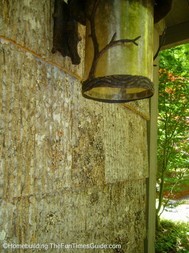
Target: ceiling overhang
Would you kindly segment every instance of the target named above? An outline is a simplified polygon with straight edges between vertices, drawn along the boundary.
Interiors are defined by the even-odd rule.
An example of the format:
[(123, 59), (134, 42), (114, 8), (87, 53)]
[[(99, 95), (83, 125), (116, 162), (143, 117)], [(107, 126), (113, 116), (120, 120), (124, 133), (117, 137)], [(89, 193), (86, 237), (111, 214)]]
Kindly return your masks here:
[(165, 17), (165, 21), (166, 33), (164, 44), (161, 49), (165, 49), (169, 48), (185, 43), (189, 43), (189, 0), (183, 0), (179, 1), (177, 0), (173, 0), (173, 3), (172, 8), (168, 15)]

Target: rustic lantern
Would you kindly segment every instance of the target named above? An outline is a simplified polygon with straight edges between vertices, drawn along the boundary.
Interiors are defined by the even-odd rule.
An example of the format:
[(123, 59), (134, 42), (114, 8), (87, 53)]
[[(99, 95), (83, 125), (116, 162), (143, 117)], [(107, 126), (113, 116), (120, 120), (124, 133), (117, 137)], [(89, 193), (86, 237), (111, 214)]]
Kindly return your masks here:
[[(75, 49), (77, 47), (78, 37), (71, 34), (71, 32), (76, 30), (76, 21), (86, 25), (86, 48), (84, 78), (82, 84), (82, 93), (84, 97), (99, 101), (114, 103), (125, 102), (141, 99), (150, 98), (153, 94), (153, 85), (150, 80), (152, 77), (153, 55), (153, 30), (154, 22), (153, 15), (154, 1), (150, 0), (68, 0), (68, 10), (62, 7), (64, 14), (67, 18), (67, 24), (64, 29), (64, 35), (68, 34), (65, 43), (64, 48), (54, 40), (54, 49), (62, 50), (63, 55), (67, 55), (71, 57), (73, 64), (78, 64), (80, 60)], [(60, 31), (56, 31), (55, 39), (60, 37)]]
[(84, 80), (82, 87), (82, 92), (84, 97), (105, 102), (125, 102), (139, 99), (150, 98), (153, 94), (153, 85), (149, 78), (153, 64), (153, 33), (153, 1), (149, 0), (137, 0), (133, 1), (129, 0), (88, 0), (86, 3), (87, 24), (85, 69)]

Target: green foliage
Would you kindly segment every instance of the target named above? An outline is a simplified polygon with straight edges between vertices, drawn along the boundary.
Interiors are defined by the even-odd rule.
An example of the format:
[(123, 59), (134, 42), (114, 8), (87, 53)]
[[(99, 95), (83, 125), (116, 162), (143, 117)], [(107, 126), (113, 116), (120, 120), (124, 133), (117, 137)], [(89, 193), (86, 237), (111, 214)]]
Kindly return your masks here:
[(156, 253), (189, 253), (189, 231), (188, 226), (189, 224), (185, 223), (175, 223), (170, 221), (162, 220), (160, 224), (159, 228), (156, 234), (156, 243), (155, 245)]
[(177, 47), (162, 51), (160, 54), (160, 68), (164, 69), (168, 69), (168, 70), (176, 75), (187, 77), (189, 77), (189, 54), (189, 44), (183, 44), (185, 45), (177, 46)]
[(189, 98), (189, 43), (178, 47), (163, 51), (160, 55), (159, 86), (159, 105), (158, 128), (158, 171), (157, 175), (158, 191), (159, 205), (156, 212), (159, 214), (163, 203), (163, 197), (173, 198), (180, 191), (187, 191), (189, 188)]

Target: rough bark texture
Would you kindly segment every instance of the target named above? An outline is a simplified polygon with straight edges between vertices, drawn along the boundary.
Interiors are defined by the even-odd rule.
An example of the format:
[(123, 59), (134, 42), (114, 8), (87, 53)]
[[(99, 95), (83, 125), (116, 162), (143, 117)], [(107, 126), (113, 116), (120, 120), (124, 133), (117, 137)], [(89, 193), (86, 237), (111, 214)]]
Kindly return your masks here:
[[(84, 249), (59, 249), (50, 247), (50, 243), (70, 243), (85, 244), (92, 243), (121, 244), (122, 249), (109, 249), (108, 252), (143, 253), (146, 234), (146, 223), (145, 219), (146, 203), (146, 179), (148, 172), (147, 143), (147, 126), (145, 118), (148, 118), (148, 105), (146, 101), (131, 103), (128, 109), (120, 105), (111, 105), (82, 99), (80, 83), (78, 79), (82, 76), (83, 64), (72, 66), (69, 59), (65, 59), (58, 53), (51, 55), (53, 18), (53, 1), (47, 0), (0, 0), (0, 116), (0, 141), (1, 145), (0, 182), (1, 215), (0, 222), (0, 248), (6, 243), (19, 244), (48, 244), (49, 248), (44, 252), (84, 252)], [(84, 40), (81, 40), (79, 52), (83, 60)], [(17, 249), (13, 252), (37, 252), (37, 250)], [(107, 252), (107, 249), (91, 249), (90, 252)], [(0, 252), (12, 252), (11, 248), (2, 248)], [(81, 36), (84, 37), (84, 29), (80, 27)]]

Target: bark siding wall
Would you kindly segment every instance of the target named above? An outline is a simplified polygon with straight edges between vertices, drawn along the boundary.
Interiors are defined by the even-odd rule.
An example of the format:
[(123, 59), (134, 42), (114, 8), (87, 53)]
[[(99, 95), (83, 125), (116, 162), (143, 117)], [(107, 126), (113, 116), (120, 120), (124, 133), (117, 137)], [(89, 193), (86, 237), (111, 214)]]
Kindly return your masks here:
[[(91, 244), (121, 244), (122, 249), (108, 249), (108, 252), (142, 253), (146, 234), (146, 179), (148, 175), (147, 136), (148, 103), (146, 101), (131, 103), (124, 106), (104, 104), (87, 100), (82, 98), (80, 80), (82, 78), (83, 62), (78, 66), (73, 66), (69, 59), (64, 59), (59, 53), (51, 54), (52, 42), (53, 18), (53, 1), (47, 0), (0, 0), (0, 138), (1, 145), (0, 154), (0, 197), (1, 201), (0, 224), (0, 242), (1, 252), (13, 252), (12, 247), (17, 244), (37, 245), (48, 244), (48, 249), (44, 252), (84, 252), (84, 249), (58, 249), (50, 243), (55, 243), (58, 248), (61, 243)], [(82, 60), (84, 53), (84, 38), (79, 45), (79, 50)], [(38, 252), (38, 249), (15, 249), (14, 252)], [(90, 252), (107, 252), (107, 249), (91, 249)], [(84, 28), (80, 26), (80, 33), (83, 39), (85, 35)]]

